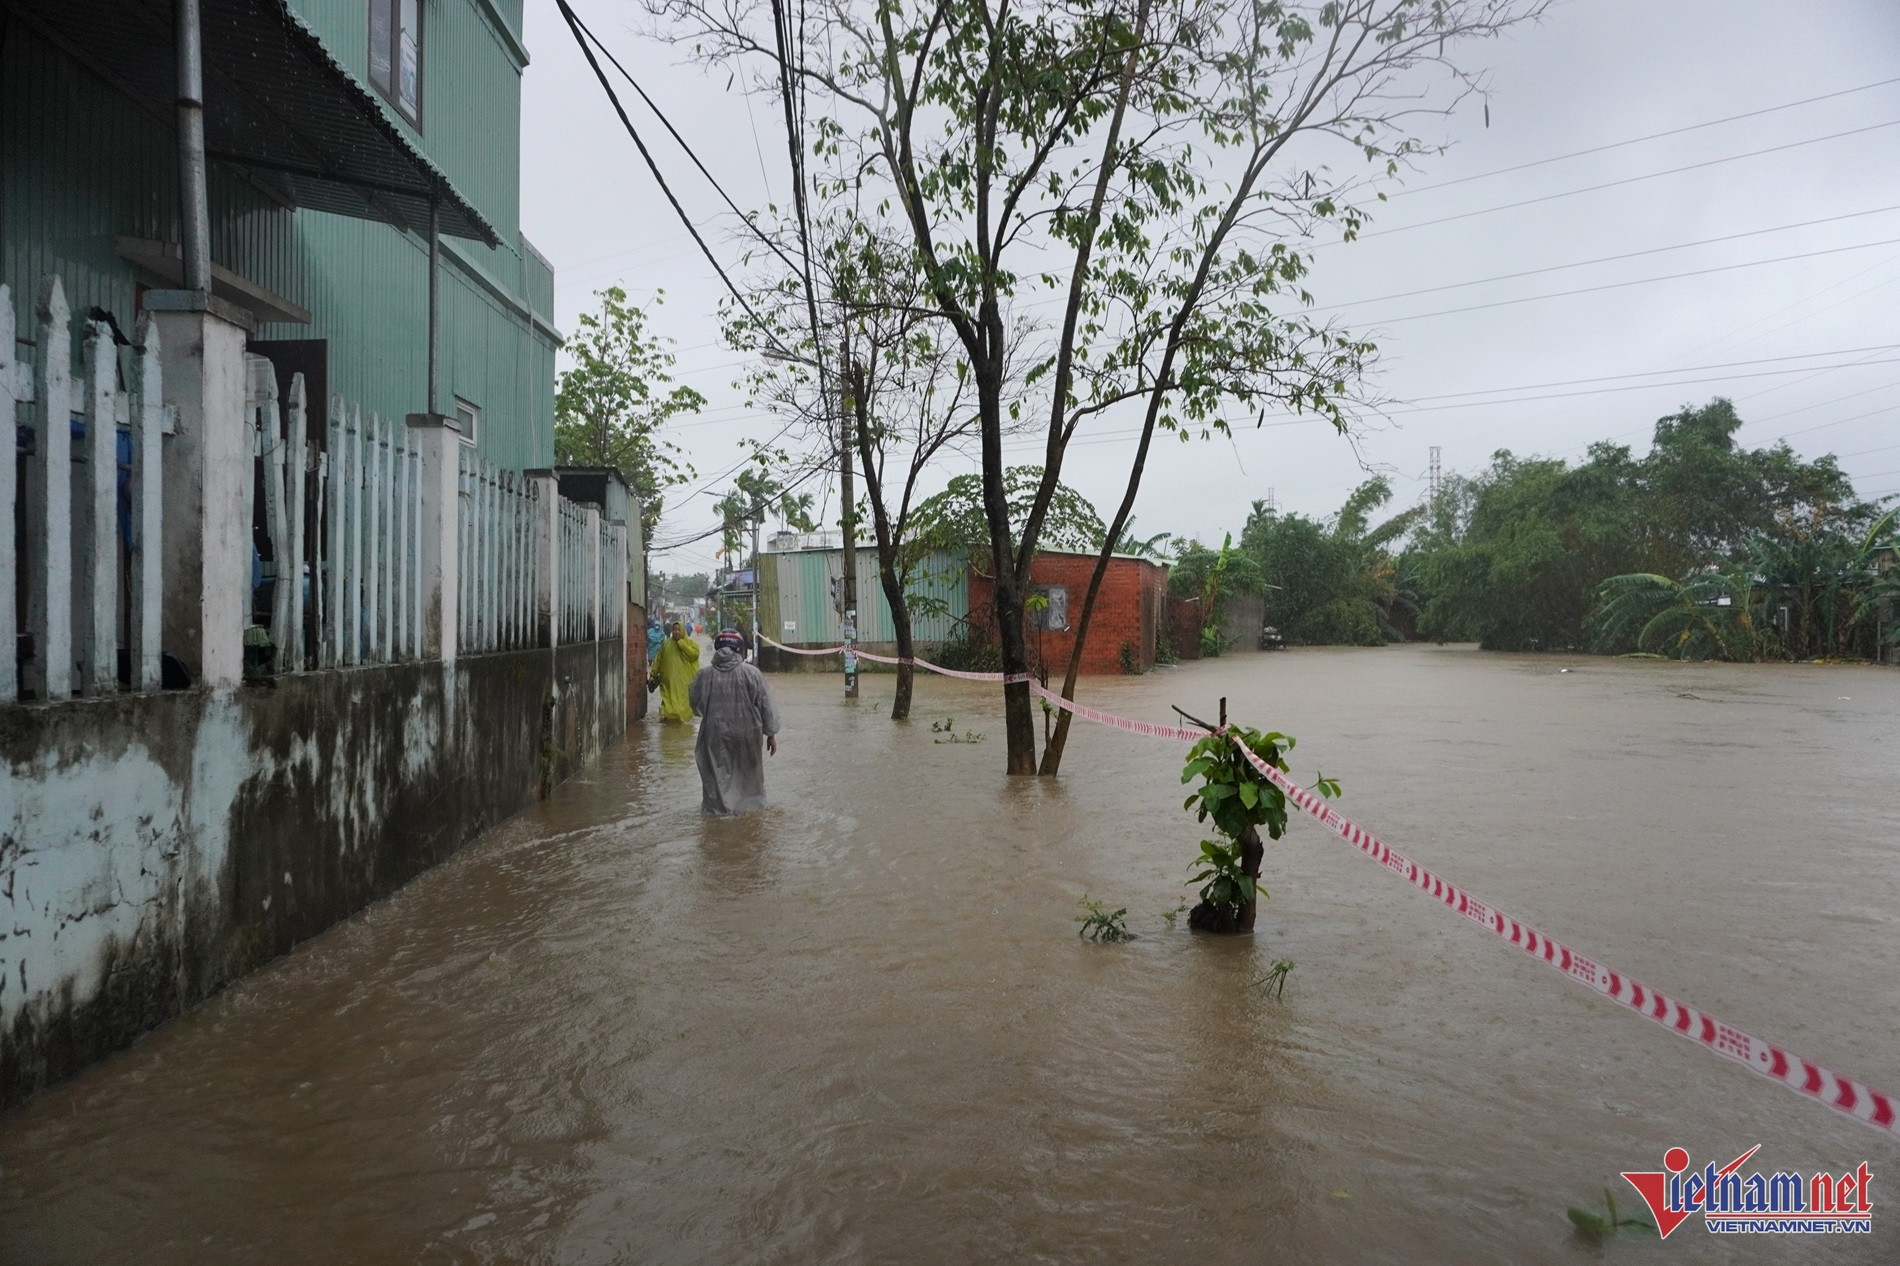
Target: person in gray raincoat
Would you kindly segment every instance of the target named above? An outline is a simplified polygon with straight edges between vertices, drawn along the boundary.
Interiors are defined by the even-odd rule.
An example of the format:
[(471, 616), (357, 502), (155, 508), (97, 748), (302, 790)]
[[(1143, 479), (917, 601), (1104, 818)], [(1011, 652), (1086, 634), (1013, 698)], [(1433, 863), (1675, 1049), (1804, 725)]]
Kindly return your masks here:
[(713, 815), (743, 813), (765, 808), (763, 752), (776, 753), (779, 718), (761, 671), (743, 660), (744, 639), (735, 629), (724, 629), (716, 636), (713, 662), (699, 671), (689, 686), (691, 710), (702, 718), (696, 741), (696, 761), (703, 787), (702, 811)]

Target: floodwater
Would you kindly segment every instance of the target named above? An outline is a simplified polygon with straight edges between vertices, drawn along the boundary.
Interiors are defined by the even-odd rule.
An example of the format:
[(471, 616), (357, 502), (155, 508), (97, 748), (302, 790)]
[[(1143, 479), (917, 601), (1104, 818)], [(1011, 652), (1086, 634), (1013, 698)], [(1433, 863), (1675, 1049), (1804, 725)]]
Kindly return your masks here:
[[(889, 678), (867, 677), (864, 705), (844, 707), (835, 677), (775, 677), (787, 729), (768, 776), (776, 807), (745, 820), (702, 821), (687, 731), (649, 724), (580, 780), (386, 901), (0, 1123), (0, 1262), (1243, 1262), (1892, 1261), (1900, 1257), (1900, 1146), (1602, 1001), (1446, 910), (1307, 822), (1267, 849), (1268, 902), (1254, 938), (1206, 938), (1167, 926), (1200, 832), (1180, 806), (1179, 747), (1078, 724), (1061, 781), (1005, 780), (995, 689), (928, 679), (914, 724), (888, 723)], [(1098, 707), (1163, 721), (1170, 702), (1297, 734), (1296, 773), (1342, 778), (1345, 811), (1453, 881), (1610, 964), (1847, 1074), (1900, 1090), (1900, 673), (1873, 668), (1688, 665), (1408, 647), (1247, 656), (1085, 684)], [(1574, 1236), (1563, 1210), (1617, 1188), (1620, 1208), (1637, 1203), (1618, 1171), (1653, 1168), (1672, 1144), (1719, 1164), (1759, 1142), (1763, 1169), (1873, 1169), (1874, 1236), (1717, 1238), (1690, 1221), (1661, 1249), (1631, 1238), (1596, 1250)], [(1076, 937), (1076, 901), (1085, 891), (1127, 911), (1135, 942), (1099, 947)], [(1280, 957), (1298, 964), (1278, 1000), (1253, 984)], [(982, 742), (945, 744), (927, 723), (951, 719)]]

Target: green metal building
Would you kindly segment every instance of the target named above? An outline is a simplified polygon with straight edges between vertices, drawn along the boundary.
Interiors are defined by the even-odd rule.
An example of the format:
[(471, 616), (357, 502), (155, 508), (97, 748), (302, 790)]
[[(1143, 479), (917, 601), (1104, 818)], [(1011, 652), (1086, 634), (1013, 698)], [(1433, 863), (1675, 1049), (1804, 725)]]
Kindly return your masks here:
[[(271, 357), (283, 377), (302, 369), (311, 392), (390, 417), (429, 412), (458, 415), (482, 458), (512, 470), (553, 465), (553, 270), (519, 232), (519, 187), (522, 0), (201, 0), (214, 294), (255, 321), (252, 349)], [(58, 273), (76, 315), (100, 307), (131, 335), (145, 290), (174, 288), (181, 277), (174, 0), (0, 0), (0, 280), (10, 283), (22, 338), (34, 329), (34, 299), (45, 278)], [(438, 400), (427, 401), (430, 208), (440, 223)]]

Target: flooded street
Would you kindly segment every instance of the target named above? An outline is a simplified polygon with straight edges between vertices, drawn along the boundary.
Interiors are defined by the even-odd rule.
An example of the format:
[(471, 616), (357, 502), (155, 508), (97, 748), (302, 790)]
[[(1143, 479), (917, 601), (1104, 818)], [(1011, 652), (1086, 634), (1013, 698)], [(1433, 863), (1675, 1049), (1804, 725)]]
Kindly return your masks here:
[[(1876, 1262), (1900, 1258), (1900, 1152), (1889, 1139), (1774, 1086), (1573, 985), (1454, 915), (1303, 819), (1268, 849), (1259, 935), (1211, 939), (1168, 927), (1201, 832), (1181, 807), (1180, 747), (1077, 724), (1061, 781), (1005, 780), (996, 688), (925, 679), (911, 725), (887, 721), (892, 679), (867, 676), (862, 706), (843, 706), (837, 677), (774, 676), (786, 729), (767, 775), (774, 808), (746, 819), (703, 820), (688, 731), (648, 724), (560, 793), (390, 899), (0, 1122), (0, 1262), (1464, 1261), (1593, 1261), (1564, 1216), (1567, 1204), (1638, 1203), (1618, 1171), (1654, 1168), (1672, 1144), (1719, 1164), (1759, 1143), (1763, 1169), (1873, 1168), (1874, 1236), (1717, 1238), (1692, 1221), (1667, 1243), (1670, 1261)], [(1083, 684), (1087, 703), (1162, 722), (1170, 703), (1296, 734), (1295, 775), (1343, 780), (1342, 810), (1456, 883), (1609, 964), (1848, 1075), (1900, 1090), (1900, 672), (1867, 668), (1692, 665), (1409, 647), (1253, 655)], [(1083, 892), (1128, 910), (1131, 944), (1082, 943), (1074, 917)], [(1251, 985), (1279, 957), (1298, 963), (1279, 1001)], [(1659, 1260), (1655, 1246), (1633, 1238), (1601, 1249), (1603, 1260)], [(944, 744), (927, 723), (948, 719), (983, 742)]]

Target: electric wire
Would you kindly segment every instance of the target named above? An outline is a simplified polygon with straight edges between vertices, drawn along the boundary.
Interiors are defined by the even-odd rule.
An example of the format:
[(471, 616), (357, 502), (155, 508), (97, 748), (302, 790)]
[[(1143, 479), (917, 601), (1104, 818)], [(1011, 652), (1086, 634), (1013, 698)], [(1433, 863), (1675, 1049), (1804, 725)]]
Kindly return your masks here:
[(760, 320), (750, 304), (732, 281), (691, 218), (680, 203), (632, 121), (596, 57), (568, 0), (555, 0), (589, 64), (610, 100), (624, 128), (633, 140), (648, 168), (675, 212), (736, 302), (756, 321)]
[(1760, 229), (1590, 259), (1378, 296), (1305, 307), (1304, 312), (1318, 312), (1378, 303), (1609, 263), (1740, 240), (1896, 211), (1900, 211), (1900, 204)]
[(1699, 123), (1686, 125), (1621, 141), (1606, 143), (1567, 153), (1410, 188), (1389, 195), (1390, 199), (1458, 185), (1660, 139), (1730, 123), (1763, 116), (1900, 83), (1900, 78), (1893, 78)]
[(1361, 241), (1472, 218), (1632, 184), (1790, 150), (1824, 142), (1900, 126), (1900, 118), (1883, 122), (1765, 148), (1559, 192), (1398, 226), (1357, 234), (1353, 240)]

